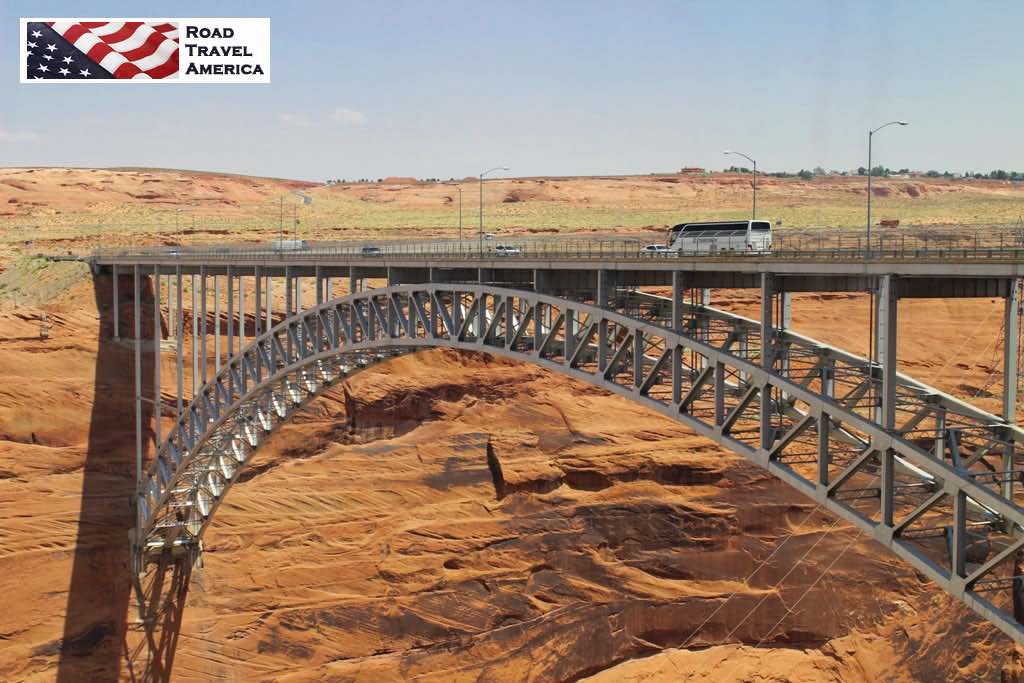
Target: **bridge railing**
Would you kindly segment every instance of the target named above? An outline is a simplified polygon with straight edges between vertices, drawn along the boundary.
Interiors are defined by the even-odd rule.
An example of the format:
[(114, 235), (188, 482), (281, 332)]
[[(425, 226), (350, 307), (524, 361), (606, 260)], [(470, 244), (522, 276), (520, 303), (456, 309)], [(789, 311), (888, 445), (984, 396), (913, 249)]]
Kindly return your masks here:
[(683, 258), (767, 259), (864, 260), (887, 259), (997, 259), (1018, 260), (1024, 258), (1024, 230), (1001, 228), (969, 231), (937, 228), (898, 232), (872, 233), (870, 250), (865, 231), (796, 230), (776, 231), (771, 252), (726, 251), (710, 252), (705, 250), (670, 252), (644, 251), (645, 245), (659, 243), (655, 236), (646, 239), (606, 236), (526, 237), (497, 237), (489, 239), (371, 240), (356, 242), (312, 242), (303, 248), (281, 249), (268, 244), (244, 244), (220, 247), (201, 245), (99, 249), (92, 254), (94, 258), (156, 257), (205, 262), (245, 260), (271, 261), (294, 260), (330, 260), (337, 259), (377, 261), (391, 257), (439, 257), (477, 261), (481, 259), (608, 259), (663, 260)]

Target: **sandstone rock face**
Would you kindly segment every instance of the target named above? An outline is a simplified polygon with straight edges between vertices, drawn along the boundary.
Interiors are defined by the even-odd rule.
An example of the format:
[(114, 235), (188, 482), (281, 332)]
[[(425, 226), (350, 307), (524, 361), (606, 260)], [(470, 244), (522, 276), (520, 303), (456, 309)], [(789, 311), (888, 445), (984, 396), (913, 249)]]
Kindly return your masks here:
[[(746, 681), (991, 680), (1020, 670), (1007, 639), (868, 540), (754, 466), (622, 398), (526, 365), (436, 349), (361, 373), (317, 401), (262, 448), (220, 509), (206, 537), (203, 561), (159, 620), (161, 660), (173, 681), (524, 681)], [(54, 330), (44, 343), (26, 309), (0, 317), (0, 518), (0, 680), (131, 680), (145, 668), (145, 649), (126, 571), (132, 463), (130, 348), (99, 340), (97, 305), (89, 285), (49, 307)], [(1002, 303), (913, 301), (901, 304), (904, 368), (919, 378), (970, 398), (986, 389)], [(856, 351), (867, 345), (867, 303), (861, 296), (797, 296), (795, 328)], [(716, 302), (748, 314), (757, 303), (741, 292), (714, 292)], [(926, 328), (938, 335), (927, 343), (912, 333)]]

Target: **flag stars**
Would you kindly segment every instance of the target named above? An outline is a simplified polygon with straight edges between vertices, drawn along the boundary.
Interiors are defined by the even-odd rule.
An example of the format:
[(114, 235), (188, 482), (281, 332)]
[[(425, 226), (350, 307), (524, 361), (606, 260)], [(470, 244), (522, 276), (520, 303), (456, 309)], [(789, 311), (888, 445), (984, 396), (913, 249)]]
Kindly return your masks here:
[(46, 54), (42, 55), (42, 57), (47, 60), (50, 61), (53, 59), (53, 56), (48, 54)]
[(32, 32), (32, 37), (37, 38), (41, 37), (42, 35), (41, 31), (35, 30), (33, 31)]
[(31, 48), (35, 48), (37, 47), (37, 43), (33, 42), (28, 42), (28, 47)]
[(71, 73), (70, 72), (67, 68), (61, 68), (60, 67), (59, 72), (62, 76), (67, 76)]
[(47, 72), (49, 69), (49, 67), (43, 64), (38, 65), (38, 70), (43, 72)]
[(85, 77), (89, 77), (91, 74), (88, 68), (79, 71), (80, 75)]
[(66, 64), (70, 64), (74, 61), (73, 60), (70, 56), (65, 56), (62, 61)]
[(57, 48), (55, 44), (48, 44), (46, 48), (48, 51), (53, 52), (57, 50)]

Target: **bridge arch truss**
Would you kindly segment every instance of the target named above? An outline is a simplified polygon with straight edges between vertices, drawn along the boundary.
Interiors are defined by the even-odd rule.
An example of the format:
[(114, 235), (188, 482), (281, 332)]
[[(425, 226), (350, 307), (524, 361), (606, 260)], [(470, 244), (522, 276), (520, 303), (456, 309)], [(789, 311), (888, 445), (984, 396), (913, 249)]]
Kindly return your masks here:
[(895, 373), (895, 362), (881, 366), (773, 326), (771, 275), (764, 276), (760, 322), (695, 304), (683, 310), (659, 298), (632, 292), (614, 308), (529, 291), (485, 285), (441, 284), (401, 285), (361, 292), (319, 304), (284, 319), (233, 355), (183, 410), (149, 466), (139, 491), (134, 549), (137, 570), (168, 555), (195, 552), (216, 511), (240, 473), (270, 434), (308, 401), (357, 372), (398, 355), (439, 347), (493, 354), (535, 364), (618, 394), (678, 421), (762, 467), (868, 535), (1021, 643), (1024, 629), (1014, 615), (1014, 593), (1022, 586), (1018, 558), (1024, 546), (1024, 514), (1007, 482), (1018, 478), (1013, 445), (1022, 435), (998, 418)]

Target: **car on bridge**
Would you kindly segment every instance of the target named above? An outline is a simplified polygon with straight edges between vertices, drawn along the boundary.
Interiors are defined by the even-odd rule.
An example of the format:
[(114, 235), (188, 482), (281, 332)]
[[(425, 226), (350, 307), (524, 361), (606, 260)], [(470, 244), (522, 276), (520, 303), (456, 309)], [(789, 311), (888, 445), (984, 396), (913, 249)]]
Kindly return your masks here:
[(667, 246), (659, 244), (648, 244), (641, 249), (641, 253), (645, 255), (664, 255), (670, 252)]
[(360, 252), (361, 255), (380, 255), (383, 253), (381, 248), (379, 246), (371, 245), (366, 245), (361, 247)]
[(509, 245), (499, 245), (494, 246), (494, 253), (498, 256), (517, 256), (522, 254), (520, 247)]

